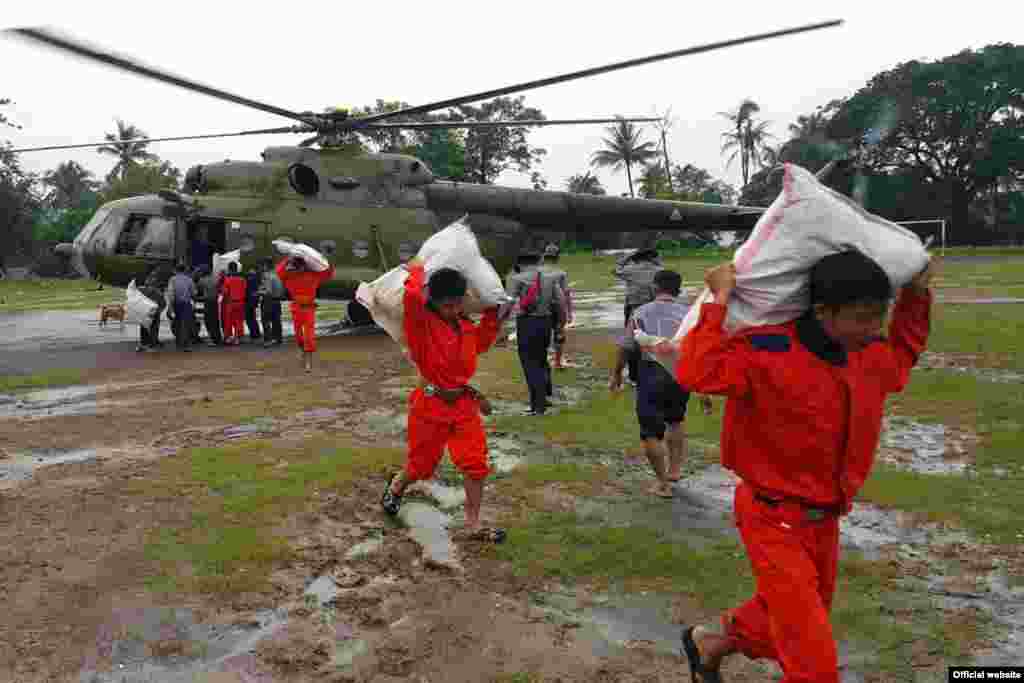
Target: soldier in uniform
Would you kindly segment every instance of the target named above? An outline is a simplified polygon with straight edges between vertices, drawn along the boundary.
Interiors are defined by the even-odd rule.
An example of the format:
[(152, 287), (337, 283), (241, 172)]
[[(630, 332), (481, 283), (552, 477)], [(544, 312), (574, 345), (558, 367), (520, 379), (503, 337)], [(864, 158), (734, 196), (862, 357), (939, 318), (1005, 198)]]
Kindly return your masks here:
[[(614, 271), (614, 276), (626, 283), (626, 295), (624, 309), (624, 325), (628, 323), (634, 310), (640, 306), (653, 301), (655, 297), (653, 283), (655, 274), (663, 268), (656, 248), (638, 250), (627, 256), (618, 263)], [(631, 350), (627, 357), (628, 376), (631, 383), (635, 385), (639, 381), (638, 366), (640, 356), (638, 350)]]
[(201, 266), (199, 280), (196, 293), (196, 298), (202, 301), (203, 309), (203, 318), (211, 344), (219, 346), (223, 344), (219, 311), (218, 292), (218, 277), (213, 274), (208, 266)]
[(541, 256), (539, 252), (527, 252), (520, 255), (519, 260), (520, 271), (509, 278), (508, 294), (515, 300), (517, 347), (526, 382), (529, 388), (530, 404), (528, 415), (542, 415), (551, 404), (548, 398), (553, 395), (553, 385), (547, 353), (552, 335), (552, 320), (555, 315), (560, 322), (557, 333), (564, 334), (565, 306), (564, 293), (556, 277), (540, 268)]

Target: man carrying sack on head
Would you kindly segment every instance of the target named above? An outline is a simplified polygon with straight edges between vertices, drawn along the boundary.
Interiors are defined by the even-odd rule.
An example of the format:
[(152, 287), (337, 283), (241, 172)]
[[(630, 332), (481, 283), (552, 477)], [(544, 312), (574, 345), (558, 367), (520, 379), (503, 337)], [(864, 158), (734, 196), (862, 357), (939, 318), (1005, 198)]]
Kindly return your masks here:
[(505, 539), (505, 530), (481, 527), (480, 512), (485, 477), (490, 473), (486, 439), (481, 414), (491, 412), (487, 400), (469, 383), (476, 370), (478, 355), (490, 349), (499, 332), (498, 306), (487, 307), (478, 326), (463, 314), (468, 281), (458, 270), (442, 267), (431, 275), (424, 295), (425, 270), (421, 259), (415, 258), (406, 265), (409, 274), (404, 284), (403, 327), (410, 358), (417, 367), (422, 378), (420, 386), (410, 395), (408, 422), (408, 453), (405, 469), (392, 477), (383, 494), (381, 504), (386, 513), (393, 516), (398, 514), (405, 489), (412, 482), (431, 478), (447, 446), (452, 461), (463, 474), (466, 495), (464, 531), (460, 538), (499, 543)]
[(290, 295), (291, 303), (290, 309), (293, 321), (293, 327), (296, 341), (302, 352), (304, 370), (308, 373), (312, 373), (312, 358), (317, 349), (315, 328), (316, 318), (316, 307), (315, 300), (319, 287), (334, 276), (336, 268), (332, 265), (321, 271), (312, 270), (301, 256), (290, 256), (281, 260), (276, 267), (276, 274)]

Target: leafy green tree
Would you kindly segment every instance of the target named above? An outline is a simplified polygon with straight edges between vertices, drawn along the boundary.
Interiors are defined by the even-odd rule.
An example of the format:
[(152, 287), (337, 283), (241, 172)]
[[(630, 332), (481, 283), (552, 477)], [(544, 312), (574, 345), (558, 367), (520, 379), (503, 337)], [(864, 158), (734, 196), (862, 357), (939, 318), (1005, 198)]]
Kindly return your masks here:
[(916, 172), (924, 183), (935, 186), (946, 198), (954, 229), (970, 225), (970, 208), (981, 194), (997, 185), (1001, 177), (1019, 180), (1024, 176), (1024, 46), (1001, 42), (976, 50), (966, 50), (934, 62), (909, 61), (874, 76), (864, 87), (844, 102), (828, 125), (828, 137), (848, 144), (859, 164), (876, 174)]
[(98, 147), (96, 151), (101, 154), (116, 157), (117, 162), (108, 175), (108, 181), (115, 177), (119, 177), (124, 180), (129, 170), (141, 162), (155, 160), (156, 156), (146, 150), (149, 143), (137, 141), (148, 136), (135, 125), (129, 125), (117, 119), (117, 133), (106, 133), (105, 138), (109, 144)]
[(572, 176), (566, 180), (566, 188), (568, 192), (578, 194), (606, 195), (606, 191), (597, 176), (588, 171), (582, 174), (577, 174)]
[(605, 129), (609, 136), (603, 139), (605, 148), (594, 152), (591, 159), (591, 165), (597, 167), (609, 167), (615, 172), (625, 168), (631, 198), (635, 196), (632, 177), (632, 165), (645, 165), (655, 160), (659, 154), (653, 142), (640, 142), (641, 130), (632, 123), (618, 117), (619, 121), (615, 124)]
[(719, 115), (728, 119), (732, 125), (732, 129), (722, 134), (725, 141), (722, 147), (723, 154), (731, 150), (731, 154), (727, 161), (728, 166), (739, 156), (741, 165), (741, 174), (745, 186), (749, 181), (750, 175), (755, 166), (762, 167), (765, 162), (764, 157), (767, 139), (772, 136), (767, 132), (768, 121), (755, 121), (754, 115), (760, 111), (759, 105), (751, 99), (744, 99), (734, 112), (724, 112)]
[[(0, 271), (4, 268), (6, 260), (18, 252), (27, 250), (31, 246), (32, 238), (32, 217), (40, 202), (35, 192), (36, 176), (21, 169), (17, 155), (12, 152), (9, 141), (0, 140)], [(0, 112), (0, 129), (8, 127), (17, 129), (21, 127)], [(11, 104), (10, 99), (0, 98), (0, 107)]]
[[(497, 177), (507, 170), (513, 169), (521, 173), (530, 173), (534, 164), (539, 162), (546, 153), (546, 149), (531, 147), (528, 140), (529, 127), (503, 126), (491, 128), (469, 129), (465, 134), (465, 175), (482, 184), (492, 183)], [(524, 95), (515, 98), (501, 97), (475, 105), (460, 105), (443, 116), (444, 120), (454, 121), (545, 120), (545, 116), (538, 108), (524, 106)], [(536, 184), (536, 177), (531, 180)]]
[(180, 189), (181, 171), (168, 161), (159, 159), (151, 154), (152, 158), (147, 161), (131, 165), (125, 173), (124, 177), (108, 179), (108, 183), (103, 189), (100, 196), (100, 204), (119, 199), (134, 196), (155, 193), (163, 189)]
[(72, 160), (62, 163), (56, 168), (44, 174), (41, 180), (44, 187), (49, 188), (44, 200), (49, 206), (60, 209), (70, 209), (78, 206), (90, 195), (94, 194), (98, 187), (98, 183), (94, 180), (92, 172)]
[(466, 179), (466, 152), (461, 131), (450, 129), (430, 130), (421, 143), (407, 148), (408, 153), (421, 159), (429, 166), (436, 177), (459, 181)]

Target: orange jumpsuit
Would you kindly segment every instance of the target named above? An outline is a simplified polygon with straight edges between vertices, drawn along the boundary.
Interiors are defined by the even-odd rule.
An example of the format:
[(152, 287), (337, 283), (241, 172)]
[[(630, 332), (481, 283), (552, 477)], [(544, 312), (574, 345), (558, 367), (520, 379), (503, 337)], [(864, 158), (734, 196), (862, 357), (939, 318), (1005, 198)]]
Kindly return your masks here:
[(244, 321), (245, 316), (246, 284), (244, 279), (237, 275), (224, 277), (222, 288), (224, 299), (223, 307), (225, 336), (240, 340), (245, 336)]
[[(498, 307), (486, 310), (478, 326), (464, 318), (459, 320), (457, 327), (445, 321), (427, 307), (423, 290), (425, 275), (423, 266), (413, 266), (405, 283), (403, 327), (411, 358), (425, 381), (442, 389), (453, 389), (467, 385), (476, 370), (478, 354), (485, 352), (492, 346), (499, 332)], [(486, 439), (477, 399), (466, 392), (451, 404), (438, 396), (427, 396), (422, 387), (416, 389), (409, 398), (408, 433), (408, 456), (405, 471), (408, 480), (413, 481), (431, 478), (447, 444), (452, 461), (467, 478), (478, 480), (486, 477), (490, 472)]]
[(729, 338), (722, 328), (727, 308), (714, 304), (703, 304), (697, 326), (683, 339), (676, 375), (679, 383), (701, 393), (728, 396), (721, 438), (721, 462), (742, 479), (735, 492), (734, 515), (756, 579), (756, 595), (723, 617), (724, 628), (747, 657), (776, 659), (785, 673), (784, 683), (839, 683), (837, 651), (829, 621), (839, 554), (839, 515), (848, 513), (874, 462), (886, 396), (904, 389), (919, 354), (924, 350), (929, 331), (931, 295), (902, 290), (895, 306), (888, 339), (878, 339), (858, 352), (846, 353), (827, 337), (814, 320), (806, 317), (788, 324), (747, 329)]
[(291, 300), (290, 308), (296, 342), (304, 351), (312, 353), (316, 351), (316, 337), (315, 333), (316, 311), (315, 297), (322, 283), (334, 277), (335, 269), (333, 264), (323, 271), (289, 270), (286, 267), (290, 258), (284, 258), (276, 265), (276, 272), (284, 287), (288, 290)]

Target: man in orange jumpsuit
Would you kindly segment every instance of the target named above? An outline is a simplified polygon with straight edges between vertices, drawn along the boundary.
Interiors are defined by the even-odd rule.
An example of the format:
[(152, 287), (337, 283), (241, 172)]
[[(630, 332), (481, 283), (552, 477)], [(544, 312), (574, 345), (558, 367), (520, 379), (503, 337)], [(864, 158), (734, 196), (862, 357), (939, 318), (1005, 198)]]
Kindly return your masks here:
[(738, 651), (750, 658), (774, 658), (784, 670), (783, 683), (838, 683), (838, 658), (829, 618), (835, 588), (839, 546), (839, 516), (848, 513), (873, 464), (887, 394), (902, 391), (930, 333), (931, 265), (898, 294), (887, 339), (878, 336), (893, 293), (889, 278), (875, 262), (854, 250), (822, 258), (810, 271), (811, 309), (801, 318), (788, 324), (747, 329), (729, 337), (723, 330), (727, 302), (736, 283), (732, 263), (711, 270), (705, 278), (715, 300), (702, 306), (698, 323), (682, 341), (677, 380), (697, 392), (728, 396), (721, 440), (721, 463), (741, 477), (735, 493), (734, 517), (756, 578), (756, 594), (746, 603), (722, 615), (720, 626), (685, 627), (682, 638), (694, 681), (721, 682), (719, 668), (723, 658)]
[(239, 345), (245, 333), (244, 326), (246, 293), (246, 281), (238, 274), (238, 264), (232, 261), (228, 266), (228, 275), (224, 278), (222, 286), (225, 336), (225, 344)]
[(276, 273), (289, 294), (291, 302), (290, 308), (296, 342), (302, 352), (303, 366), (307, 373), (312, 372), (312, 357), (316, 350), (316, 336), (315, 332), (316, 314), (315, 300), (319, 287), (334, 276), (336, 270), (332, 264), (324, 271), (315, 271), (308, 267), (304, 259), (297, 257), (288, 257), (280, 261), (276, 267)]
[(476, 370), (478, 354), (485, 352), (493, 345), (499, 332), (498, 307), (486, 309), (478, 326), (463, 315), (463, 303), (467, 288), (466, 278), (457, 271), (445, 268), (432, 273), (427, 288), (429, 296), (424, 295), (424, 267), (417, 258), (407, 264), (409, 275), (405, 283), (403, 327), (410, 357), (421, 373), (421, 385), (410, 395), (408, 423), (408, 454), (405, 468), (389, 481), (381, 500), (384, 510), (392, 516), (398, 513), (403, 493), (407, 484), (432, 477), (446, 445), (453, 462), (463, 474), (466, 497), (464, 538), (499, 543), (505, 539), (505, 530), (481, 527), (479, 518), (484, 480), (490, 471), (481, 411), (490, 412), (486, 399), (468, 384)]

